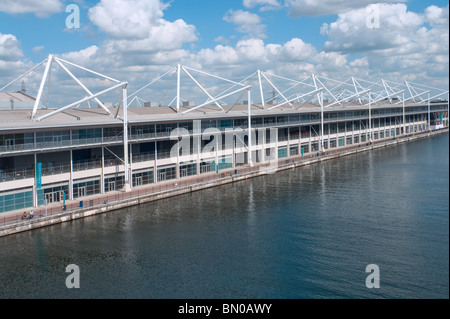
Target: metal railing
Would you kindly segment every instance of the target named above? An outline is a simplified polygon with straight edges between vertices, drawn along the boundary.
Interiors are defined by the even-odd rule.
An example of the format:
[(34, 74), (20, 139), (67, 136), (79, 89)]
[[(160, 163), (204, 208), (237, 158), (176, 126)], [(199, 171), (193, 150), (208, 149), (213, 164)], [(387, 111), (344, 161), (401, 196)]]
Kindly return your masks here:
[(142, 154), (135, 156), (133, 156), (132, 159), (133, 163), (140, 163), (150, 161), (154, 161), (155, 159), (155, 154), (153, 153), (144, 153), (146, 154)]
[(33, 169), (16, 169), (12, 170), (0, 170), (0, 182), (5, 182), (10, 181), (21, 180), (30, 178), (34, 178), (35, 173)]
[(14, 152), (23, 151), (44, 150), (59, 148), (65, 148), (75, 146), (93, 145), (104, 144), (108, 144), (123, 143), (123, 137), (105, 137), (103, 138), (97, 138), (77, 139), (58, 141), (41, 142), (21, 144), (7, 145), (0, 146), (0, 152)]
[(50, 167), (43, 167), (42, 170), (42, 176), (49, 176), (67, 173), (71, 172), (70, 171), (70, 164), (68, 163), (64, 163), (66, 164), (60, 164), (54, 165)]

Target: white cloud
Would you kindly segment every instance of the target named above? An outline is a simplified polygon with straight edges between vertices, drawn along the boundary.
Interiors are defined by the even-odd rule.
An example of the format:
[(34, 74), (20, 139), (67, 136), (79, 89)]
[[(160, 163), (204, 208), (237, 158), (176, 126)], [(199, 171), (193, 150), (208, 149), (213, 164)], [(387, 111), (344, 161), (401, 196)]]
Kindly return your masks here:
[(213, 49), (208, 49), (210, 48), (200, 50), (200, 51), (197, 55), (197, 60), (201, 62), (204, 66), (215, 65), (233, 65), (239, 62), (239, 58), (238, 54), (235, 49), (229, 46), (218, 45)]
[(197, 40), (196, 29), (194, 25), (189, 25), (184, 21), (180, 19), (172, 22), (163, 19), (164, 11), (169, 5), (157, 0), (101, 0), (101, 2), (89, 10), (89, 19), (110, 37), (102, 46), (102, 51), (115, 52), (118, 54), (142, 54), (161, 51), (170, 51), (180, 49), (183, 44), (196, 41)]
[(219, 36), (215, 38), (214, 41), (214, 42), (221, 43), (227, 45), (230, 43), (230, 40), (227, 38), (223, 36)]
[(425, 16), (426, 20), (429, 24), (434, 26), (437, 25), (441, 25), (448, 26), (449, 24), (449, 8), (448, 4), (446, 8), (440, 8), (434, 5), (428, 7), (425, 11)]
[(14, 61), (19, 59), (23, 57), (23, 52), (22, 52), (20, 43), (14, 35), (8, 34), (4, 34), (0, 33), (0, 60), (7, 61)]
[(314, 46), (306, 43), (302, 39), (294, 38), (285, 44), (282, 49), (282, 55), (286, 61), (305, 61), (312, 58), (317, 52)]
[(36, 55), (40, 55), (42, 54), (42, 50), (46, 47), (42, 46), (36, 46), (38, 47), (34, 47), (32, 50), (34, 54), (35, 53)]
[(97, 59), (97, 54), (100, 50), (99, 47), (95, 46), (91, 46), (83, 50), (71, 52), (68, 52), (61, 55), (61, 59), (62, 58), (76, 64), (87, 66), (85, 65), (89, 65), (93, 62), (92, 61)]
[[(264, 40), (265, 26), (260, 16), (243, 10), (229, 11), (224, 19), (238, 28), (246, 36), (234, 45), (230, 45), (232, 37), (217, 37), (215, 47), (196, 50), (192, 46), (186, 49), (186, 45), (197, 40), (197, 29), (183, 20), (169, 21), (163, 16), (168, 5), (158, 0), (102, 0), (88, 14), (93, 23), (107, 35), (103, 42), (78, 51), (70, 52), (61, 55), (64, 59), (130, 83), (130, 92), (139, 88), (157, 76), (161, 75), (179, 63), (232, 79), (244, 78), (259, 69), (295, 79), (301, 78), (303, 74), (315, 73), (339, 79), (346, 79), (351, 75), (358, 77), (376, 79), (381, 77), (394, 80), (415, 79), (434, 86), (442, 87), (448, 84), (449, 45), (448, 34), (448, 7), (442, 8), (431, 6), (421, 13), (409, 12), (404, 4), (380, 4), (381, 20), (380, 29), (367, 29), (364, 7), (339, 14), (335, 22), (322, 26), (322, 34), (328, 37), (323, 51), (297, 37), (281, 42), (269, 42)], [(0, 34), (0, 81), (5, 84), (6, 74), (19, 75), (26, 64), (18, 39), (12, 35)], [(265, 6), (275, 1), (246, 1), (247, 6)], [(82, 81), (90, 81), (88, 76)]]
[(146, 38), (151, 30), (162, 23), (163, 11), (168, 5), (158, 0), (106, 0), (102, 0), (97, 5), (90, 9), (88, 15), (90, 20), (104, 32), (110, 36), (117, 38), (130, 38), (139, 39)]
[(349, 63), (350, 66), (353, 67), (359, 68), (362, 67), (368, 67), (369, 65), (368, 58), (366, 57), (362, 57), (364, 58), (357, 59)]
[(323, 0), (319, 1), (307, 0), (285, 0), (285, 5), (288, 9), (291, 16), (299, 17), (300, 16), (318, 16), (342, 13), (354, 9), (364, 8), (369, 5), (379, 3), (400, 2), (404, 2), (407, 0), (337, 0)]
[[(299, 70), (311, 69), (311, 65), (308, 61), (316, 60), (317, 52), (315, 48), (310, 44), (304, 42), (300, 39), (295, 38), (283, 44), (265, 44), (262, 39), (253, 38), (238, 41), (235, 47), (219, 45), (212, 49), (203, 49), (195, 56), (195, 60), (198, 64), (203, 66), (208, 69), (219, 68), (225, 66), (227, 67), (227, 72), (232, 76), (236, 73), (246, 75), (258, 69), (266, 70), (271, 69), (284, 72), (284, 74), (294, 74)], [(336, 56), (340, 55), (335, 53)]]
[(328, 51), (336, 51), (351, 52), (386, 49), (405, 45), (411, 41), (417, 28), (423, 24), (424, 20), (421, 15), (407, 11), (406, 5), (402, 4), (396, 4), (392, 5), (386, 4), (378, 5), (380, 16), (380, 28), (368, 28), (366, 24), (366, 18), (365, 9), (359, 9), (339, 14), (337, 21), (330, 24), (324, 24), (321, 30), (321, 33), (328, 36), (330, 40), (325, 43), (324, 48)]
[(253, 8), (257, 7), (261, 7), (260, 10), (263, 11), (273, 10), (281, 8), (283, 6), (277, 1), (279, 0), (243, 0), (243, 6), (250, 9)]
[(63, 10), (63, 3), (59, 0), (38, 0), (40, 1), (32, 0), (2, 0), (0, 3), (0, 12), (3, 12), (11, 14), (17, 14), (32, 13), (39, 17), (45, 17), (55, 13), (62, 12)]
[(365, 19), (363, 15), (363, 9), (350, 11), (339, 15), (337, 21), (322, 27), (322, 33), (330, 38), (323, 47), (328, 53), (337, 52), (347, 54), (364, 54), (363, 58), (348, 63), (351, 68), (358, 68), (359, 72), (363, 69), (374, 78), (387, 77), (397, 81), (411, 79), (432, 85), (442, 87), (448, 86), (449, 42), (449, 20), (448, 16), (449, 9), (448, 5), (444, 8), (433, 6), (428, 7), (423, 13), (416, 13), (408, 11), (405, 4), (379, 4), (380, 12), (380, 29), (368, 29), (365, 24)]
[(32, 63), (27, 61), (23, 61), (24, 55), (19, 41), (14, 35), (10, 34), (4, 34), (0, 33), (0, 87), (12, 80), (12, 76), (13, 77), (17, 76), (26, 71), (26, 68), (32, 68)]
[(347, 56), (337, 52), (325, 52), (321, 51), (315, 58), (316, 63), (317, 62), (319, 66), (319, 70), (323, 72), (330, 72), (334, 71), (339, 72), (347, 67)]
[(137, 39), (124, 38), (122, 39), (115, 39), (107, 41), (107, 45), (113, 47), (117, 52), (139, 53), (163, 51), (169, 51), (178, 49), (185, 43), (193, 42), (197, 40), (196, 31), (195, 27), (191, 25), (187, 25), (183, 20), (177, 20), (173, 22), (161, 21), (158, 26), (153, 26), (147, 33), (145, 38)]
[(241, 10), (229, 10), (223, 19), (228, 22), (237, 25), (237, 29), (239, 32), (249, 34), (251, 37), (255, 36), (260, 38), (264, 38), (266, 37), (264, 33), (266, 28), (265, 24), (261, 24), (262, 21), (260, 17), (256, 14)]

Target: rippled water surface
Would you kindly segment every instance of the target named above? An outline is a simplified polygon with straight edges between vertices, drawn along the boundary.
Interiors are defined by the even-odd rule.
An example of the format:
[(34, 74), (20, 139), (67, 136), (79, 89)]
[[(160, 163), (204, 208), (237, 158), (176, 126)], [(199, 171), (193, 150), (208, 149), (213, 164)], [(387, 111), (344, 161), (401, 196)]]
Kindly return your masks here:
[[(330, 161), (230, 185), (214, 188), (145, 205), (0, 239), (0, 298), (266, 298), (270, 299), (337, 298), (449, 298), (449, 134), (444, 135)], [(380, 266), (380, 290), (366, 289), (366, 267), (369, 263)], [(80, 267), (80, 289), (67, 289), (65, 267), (73, 263)]]

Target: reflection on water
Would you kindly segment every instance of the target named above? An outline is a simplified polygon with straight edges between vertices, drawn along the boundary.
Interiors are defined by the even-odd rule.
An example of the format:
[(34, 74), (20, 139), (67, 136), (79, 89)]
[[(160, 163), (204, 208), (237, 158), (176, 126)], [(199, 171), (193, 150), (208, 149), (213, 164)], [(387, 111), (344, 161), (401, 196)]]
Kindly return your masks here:
[[(449, 199), (448, 133), (437, 137), (338, 159), (247, 181), (210, 189), (120, 211), (0, 239), (0, 298), (312, 298), (449, 298), (449, 227), (448, 223)], [(76, 263), (81, 269), (81, 290), (70, 290), (65, 287), (65, 266)], [(381, 268), (381, 290), (367, 290), (365, 267), (375, 263)]]

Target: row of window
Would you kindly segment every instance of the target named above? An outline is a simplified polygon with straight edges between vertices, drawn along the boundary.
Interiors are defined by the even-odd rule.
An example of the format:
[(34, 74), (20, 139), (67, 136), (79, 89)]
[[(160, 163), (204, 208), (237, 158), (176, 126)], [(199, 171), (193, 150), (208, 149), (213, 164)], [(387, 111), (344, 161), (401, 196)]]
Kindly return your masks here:
[[(15, 210), (28, 208), (33, 206), (33, 194), (31, 189), (28, 190), (0, 193), (0, 213)], [(68, 184), (52, 185), (43, 189), (37, 191), (39, 206), (47, 204), (64, 201), (69, 191)], [(316, 141), (311, 143), (303, 143), (299, 146), (282, 147), (278, 149), (278, 157), (279, 159), (312, 153), (320, 151), (320, 143)], [(94, 195), (101, 193), (100, 183), (100, 179), (97, 179), (75, 182), (73, 186), (73, 198), (76, 199)], [(367, 142), (369, 138), (367, 133), (360, 135), (328, 139), (324, 140), (323, 145), (325, 150)], [(226, 157), (219, 160), (217, 164), (215, 161), (208, 161), (200, 163), (200, 174), (233, 168), (232, 157)], [(154, 183), (154, 174), (153, 169), (149, 171), (134, 173), (132, 183), (134, 187), (148, 185)], [(124, 175), (106, 177), (104, 181), (104, 188), (106, 193), (122, 189), (124, 185)], [(162, 182), (176, 179), (176, 166), (158, 168), (157, 175), (157, 181)], [(397, 129), (378, 131), (373, 133), (373, 139), (375, 140), (393, 137), (402, 133), (402, 128), (395, 128)], [(197, 175), (197, 164), (180, 164), (180, 178)], [(415, 125), (407, 128), (407, 133), (416, 132), (423, 130), (422, 125)], [(270, 156), (271, 150), (267, 148), (265, 156)], [(255, 158), (259, 161), (259, 154), (255, 154)]]
[[(110, 128), (100, 128), (73, 130), (72, 132), (63, 130), (47, 132), (36, 132), (36, 143), (55, 143), (67, 141), (74, 140), (99, 139), (103, 138), (108, 139), (120, 139), (123, 135), (123, 127), (112, 127)], [(262, 126), (283, 125), (291, 123), (297, 124), (301, 122), (307, 122), (320, 120), (320, 113), (313, 114), (271, 117), (252, 118), (252, 126)], [(189, 131), (193, 131), (193, 121), (188, 122), (150, 125), (131, 126), (130, 129), (131, 136), (137, 136), (149, 134), (170, 133), (178, 127), (183, 128)], [(207, 120), (201, 121), (201, 131), (210, 128), (248, 128), (248, 118), (243, 119), (217, 120)], [(0, 135), (0, 146), (27, 144), (34, 144), (34, 137), (33, 133), (17, 133), (15, 134), (4, 134)], [(368, 111), (355, 111), (351, 112), (333, 112), (324, 114), (324, 119), (327, 120), (361, 117), (368, 117)], [(402, 108), (390, 109), (372, 110), (373, 115), (394, 114), (402, 114)], [(415, 114), (406, 116), (407, 121), (413, 121), (428, 115)], [(408, 112), (421, 111), (426, 111), (428, 107), (416, 107), (412, 108), (407, 108)], [(433, 108), (443, 109), (441, 106), (433, 106)]]

